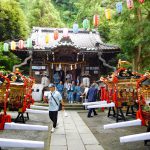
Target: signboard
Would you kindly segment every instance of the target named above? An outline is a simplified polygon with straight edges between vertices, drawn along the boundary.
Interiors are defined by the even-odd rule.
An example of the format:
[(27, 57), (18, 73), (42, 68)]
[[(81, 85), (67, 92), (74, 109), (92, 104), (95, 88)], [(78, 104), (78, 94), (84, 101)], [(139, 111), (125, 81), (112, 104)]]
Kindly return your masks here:
[(99, 69), (99, 67), (95, 66), (97, 67), (85, 67), (85, 70), (87, 71), (91, 70), (89, 71), (98, 71)]
[(32, 66), (32, 70), (46, 70), (46, 66)]

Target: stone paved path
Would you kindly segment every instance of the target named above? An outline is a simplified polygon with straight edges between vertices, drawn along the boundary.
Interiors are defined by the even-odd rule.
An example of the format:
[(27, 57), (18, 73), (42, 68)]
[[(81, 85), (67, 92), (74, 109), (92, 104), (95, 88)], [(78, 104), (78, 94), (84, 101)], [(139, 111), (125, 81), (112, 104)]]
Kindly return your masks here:
[(73, 111), (67, 111), (68, 116), (66, 117), (65, 117), (63, 112), (59, 112), (58, 123), (58, 127), (52, 135), (51, 134), (50, 150), (104, 150), (102, 146), (99, 143), (90, 130), (80, 117), (77, 112)]

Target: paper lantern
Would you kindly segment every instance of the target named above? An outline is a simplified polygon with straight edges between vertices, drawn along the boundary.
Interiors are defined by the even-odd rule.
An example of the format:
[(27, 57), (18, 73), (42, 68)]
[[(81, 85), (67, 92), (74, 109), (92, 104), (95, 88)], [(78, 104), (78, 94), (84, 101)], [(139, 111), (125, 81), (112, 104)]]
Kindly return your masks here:
[(59, 65), (59, 69), (61, 70), (62, 69), (61, 62)]
[(72, 64), (70, 69), (73, 70), (73, 67)]
[(13, 41), (11, 43), (11, 50), (16, 50), (16, 43), (17, 42)]
[(110, 20), (111, 18), (111, 9), (106, 9), (105, 12), (106, 19)]
[(117, 2), (116, 5), (116, 9), (118, 14), (120, 14), (122, 11), (122, 2)]
[(78, 25), (79, 24), (75, 23), (73, 25), (73, 33), (78, 33)]
[(99, 23), (99, 15), (94, 15), (93, 19), (93, 23), (95, 27), (98, 27)]
[(126, 0), (127, 2), (127, 6), (130, 10), (131, 9), (134, 7), (133, 0)]
[(32, 48), (32, 42), (31, 38), (28, 38), (27, 41), (27, 48)]
[(59, 34), (58, 30), (55, 30), (54, 33), (54, 40), (57, 40), (59, 36)]
[(19, 49), (23, 49), (24, 47), (24, 41), (23, 40), (19, 40), (18, 45)]
[(50, 40), (50, 35), (48, 34), (46, 34), (45, 39), (45, 43), (48, 44)]
[(9, 44), (8, 43), (4, 43), (4, 51), (7, 52), (9, 51)]
[(55, 68), (54, 67), (53, 62), (51, 65), (51, 69)]
[(139, 1), (141, 4), (144, 3), (145, 0), (139, 0)]
[(68, 30), (69, 29), (65, 28), (63, 30), (63, 37), (68, 37)]
[(83, 20), (83, 26), (84, 30), (86, 30), (90, 28), (89, 20), (87, 18)]

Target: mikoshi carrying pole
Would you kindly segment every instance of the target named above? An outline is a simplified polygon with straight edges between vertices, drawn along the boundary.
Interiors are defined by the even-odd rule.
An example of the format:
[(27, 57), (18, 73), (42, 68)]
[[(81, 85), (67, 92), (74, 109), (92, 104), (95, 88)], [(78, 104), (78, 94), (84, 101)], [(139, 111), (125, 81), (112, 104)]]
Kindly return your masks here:
[(24, 148), (36, 148), (36, 149), (40, 148), (44, 148), (44, 142), (40, 141), (33, 141), (27, 140), (13, 139), (0, 138), (0, 147), (9, 147)]
[(96, 108), (109, 107), (115, 107), (115, 104), (112, 102), (110, 103), (98, 105), (93, 105), (87, 106), (88, 110), (90, 108)]
[(138, 134), (130, 135), (122, 137), (120, 137), (120, 143), (134, 142), (137, 141), (150, 140), (150, 132), (146, 132), (148, 133), (144, 133)]
[(96, 102), (86, 102), (82, 104), (84, 105), (95, 105), (106, 104), (108, 102), (106, 101), (100, 101)]
[(4, 129), (9, 129), (9, 130), (13, 129), (18, 130), (33, 130), (44, 131), (48, 131), (48, 126), (36, 125), (24, 124), (12, 123), (14, 122), (10, 123), (6, 123), (5, 122)]
[(115, 128), (126, 127), (133, 126), (137, 126), (142, 124), (142, 121), (140, 119), (136, 119), (138, 120), (128, 121), (122, 122), (109, 124), (105, 125), (104, 124), (104, 129), (110, 129)]
[(39, 109), (48, 110), (48, 107), (43, 106), (31, 105), (30, 108), (34, 108)]
[(49, 113), (48, 109), (47, 111), (39, 110), (30, 109), (26, 109), (26, 112), (30, 113), (39, 114), (48, 114)]

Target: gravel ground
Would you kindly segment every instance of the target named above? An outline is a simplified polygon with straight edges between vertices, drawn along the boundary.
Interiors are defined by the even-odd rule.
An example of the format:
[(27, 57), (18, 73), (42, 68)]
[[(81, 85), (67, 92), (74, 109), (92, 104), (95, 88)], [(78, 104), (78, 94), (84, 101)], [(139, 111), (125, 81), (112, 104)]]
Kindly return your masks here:
[[(26, 120), (26, 124), (38, 125), (42, 125), (49, 126), (49, 131), (31, 131), (15, 130), (4, 130), (0, 131), (0, 138), (5, 138), (16, 139), (27, 140), (40, 141), (44, 141), (44, 149), (45, 150), (49, 150), (50, 138), (50, 127), (51, 125), (50, 120), (48, 114), (42, 114), (44, 115), (38, 114), (29, 114), (30, 119), (27, 122)], [(34, 149), (26, 148), (2, 148), (2, 150), (32, 150)], [(17, 112), (9, 112), (10, 115), (11, 113), (12, 118), (16, 118), (17, 116)], [(43, 150), (43, 149), (37, 149), (39, 150)]]
[[(98, 115), (91, 118), (87, 118), (87, 112), (82, 110), (79, 114), (83, 120), (87, 125), (95, 136), (99, 142), (104, 148), (106, 150), (136, 150), (150, 150), (150, 146), (144, 146), (144, 141), (121, 144), (120, 145), (119, 138), (122, 136), (134, 134), (142, 133), (146, 131), (146, 127), (143, 126), (131, 127), (116, 129), (112, 129), (104, 130), (103, 127), (104, 124), (114, 123), (116, 119), (112, 118), (108, 118), (107, 115), (107, 111), (105, 112), (99, 112)], [(32, 124), (45, 125), (49, 126), (49, 131), (32, 131), (12, 130), (6, 130), (0, 131), (0, 138), (20, 139), (25, 140), (44, 141), (45, 146), (44, 150), (48, 150), (49, 150), (50, 138), (50, 131), (51, 125), (50, 120), (48, 114), (42, 114), (44, 115), (38, 114), (31, 114), (29, 115), (30, 119), (25, 123), (28, 124)], [(34, 149), (24, 148), (2, 148), (2, 150), (32, 150)], [(12, 112), (8, 113), (11, 114), (12, 118), (16, 118), (17, 114), (18, 113)], [(37, 149), (39, 150), (43, 150), (44, 149)]]
[[(123, 136), (135, 134), (142, 133), (146, 131), (146, 127), (145, 126), (127, 127), (126, 128), (110, 129), (104, 130), (103, 127), (103, 125), (111, 123), (115, 123), (115, 119), (113, 118), (108, 118), (107, 115), (107, 111), (103, 112), (99, 112), (98, 115), (91, 118), (87, 118), (87, 112), (79, 112), (79, 114), (83, 120), (87, 125), (95, 136), (99, 142), (104, 148), (106, 150), (143, 150), (150, 150), (150, 146), (144, 146), (144, 142), (143, 141), (137, 142), (133, 142), (121, 144), (119, 141), (119, 138)], [(130, 116), (129, 119), (131, 118)], [(148, 144), (150, 144), (149, 142)]]

